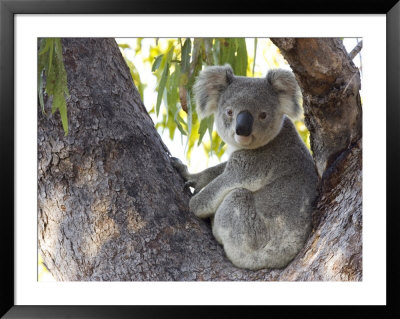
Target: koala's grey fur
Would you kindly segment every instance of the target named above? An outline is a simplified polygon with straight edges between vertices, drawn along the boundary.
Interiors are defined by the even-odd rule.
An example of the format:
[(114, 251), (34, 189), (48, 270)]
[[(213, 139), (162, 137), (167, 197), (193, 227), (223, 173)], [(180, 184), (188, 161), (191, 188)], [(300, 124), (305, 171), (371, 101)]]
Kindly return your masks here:
[[(194, 91), (199, 117), (205, 117), (214, 113), (217, 132), (224, 141), (235, 149), (228, 161), (197, 174), (190, 174), (185, 165), (175, 158), (173, 163), (190, 186), (194, 187), (195, 193), (189, 203), (190, 210), (200, 218), (212, 217), (212, 231), (218, 242), (222, 244), (229, 259), (238, 267), (250, 269), (271, 268), (282, 268), (292, 260), (303, 246), (311, 230), (311, 218), (312, 204), (317, 194), (318, 178), (313, 160), (308, 150), (299, 136), (292, 122), (286, 115), (293, 117), (299, 115), (300, 109), (298, 102), (301, 97), (300, 90), (293, 74), (284, 70), (271, 70), (265, 78), (251, 78), (235, 76), (230, 65), (207, 68), (201, 72), (194, 86)], [(251, 134), (247, 136), (238, 135), (236, 119), (239, 113), (244, 111), (254, 121), (250, 126)]]

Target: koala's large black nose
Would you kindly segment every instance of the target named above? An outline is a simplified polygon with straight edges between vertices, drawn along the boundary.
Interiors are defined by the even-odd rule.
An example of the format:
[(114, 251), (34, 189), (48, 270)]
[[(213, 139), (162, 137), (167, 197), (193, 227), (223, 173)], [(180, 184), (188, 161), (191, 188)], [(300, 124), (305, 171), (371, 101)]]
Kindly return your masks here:
[(247, 111), (242, 111), (237, 115), (236, 122), (236, 134), (239, 135), (244, 136), (248, 136), (251, 134), (252, 130), (253, 120), (254, 120), (252, 114)]

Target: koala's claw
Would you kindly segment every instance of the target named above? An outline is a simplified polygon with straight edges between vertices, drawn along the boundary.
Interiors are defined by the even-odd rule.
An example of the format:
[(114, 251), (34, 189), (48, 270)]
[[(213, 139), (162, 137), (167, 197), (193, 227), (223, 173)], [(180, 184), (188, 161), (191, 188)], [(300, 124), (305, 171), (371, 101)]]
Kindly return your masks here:
[(191, 187), (195, 188), (196, 184), (197, 183), (193, 180), (189, 180), (185, 182), (185, 187)]
[(202, 188), (198, 187), (198, 181), (196, 180), (187, 180), (189, 181), (185, 182), (185, 188), (189, 189), (189, 187), (192, 187), (194, 189), (192, 193), (194, 195), (196, 195), (201, 189)]
[(205, 186), (199, 178), (198, 174), (191, 174), (189, 173), (186, 165), (181, 162), (178, 158), (172, 157), (171, 158), (171, 163), (173, 167), (177, 170), (184, 180), (185, 182), (185, 188), (189, 190), (189, 187), (195, 188), (193, 194), (196, 194)]

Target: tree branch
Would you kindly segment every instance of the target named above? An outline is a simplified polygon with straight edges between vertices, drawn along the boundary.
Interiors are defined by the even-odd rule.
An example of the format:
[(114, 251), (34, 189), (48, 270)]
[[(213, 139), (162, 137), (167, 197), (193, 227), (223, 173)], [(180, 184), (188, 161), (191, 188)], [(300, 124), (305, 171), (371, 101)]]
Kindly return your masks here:
[(322, 176), (326, 168), (345, 150), (360, 139), (362, 134), (361, 125), (361, 103), (359, 95), (360, 83), (359, 71), (350, 58), (340, 39), (330, 38), (271, 38), (272, 42), (279, 47), (281, 52), (290, 65), (295, 74), (303, 93), (303, 103), (305, 115), (305, 123), (310, 132), (310, 140), (319, 175)]
[(357, 54), (361, 51), (363, 45), (363, 41), (361, 40), (353, 49), (349, 54), (350, 58), (353, 60)]

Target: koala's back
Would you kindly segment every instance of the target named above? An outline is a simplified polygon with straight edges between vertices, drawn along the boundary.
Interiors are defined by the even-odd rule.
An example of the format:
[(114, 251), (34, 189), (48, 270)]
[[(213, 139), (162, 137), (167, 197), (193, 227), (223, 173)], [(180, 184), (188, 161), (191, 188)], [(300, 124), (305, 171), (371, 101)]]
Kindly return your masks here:
[(222, 243), (228, 256), (235, 265), (249, 269), (270, 268), (280, 268), (285, 266), (298, 252), (303, 246), (311, 230), (311, 222), (312, 204), (317, 194), (318, 178), (312, 157), (296, 131), (293, 124), (289, 119), (285, 118), (282, 129), (276, 138), (267, 145), (255, 150), (241, 150), (234, 152), (228, 162), (226, 169), (240, 175), (246, 187), (235, 189), (226, 196), (215, 214), (213, 232), (218, 241)]

